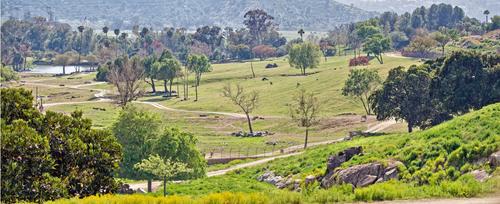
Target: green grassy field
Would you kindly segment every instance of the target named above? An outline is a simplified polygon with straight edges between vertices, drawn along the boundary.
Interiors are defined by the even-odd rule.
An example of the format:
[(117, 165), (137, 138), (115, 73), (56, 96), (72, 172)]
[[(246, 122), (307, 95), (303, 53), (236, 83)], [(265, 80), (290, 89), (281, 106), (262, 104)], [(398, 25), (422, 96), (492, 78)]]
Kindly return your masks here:
[[(308, 73), (318, 72), (307, 76), (298, 76), (300, 70), (290, 67), (285, 59), (281, 58), (273, 60), (264, 61), (260, 61), (253, 63), (254, 69), (256, 74), (256, 78), (251, 79), (251, 74), (250, 62), (213, 65), (213, 72), (203, 75), (199, 91), (199, 101), (195, 102), (194, 100), (182, 101), (179, 99), (161, 100), (159, 96), (142, 98), (139, 100), (152, 101), (158, 101), (162, 104), (171, 107), (190, 110), (203, 110), (233, 112), (239, 112), (238, 108), (225, 99), (221, 97), (221, 93), (222, 87), (228, 83), (234, 84), (238, 83), (249, 90), (254, 90), (259, 92), (260, 100), (259, 105), (254, 114), (261, 115), (273, 115), (286, 116), (288, 112), (287, 104), (289, 103), (297, 90), (302, 88), (317, 93), (324, 109), (321, 112), (323, 116), (331, 116), (346, 113), (350, 113), (363, 114), (363, 109), (361, 104), (356, 100), (341, 95), (341, 90), (349, 73), (348, 60), (351, 56), (330, 57), (327, 62), (322, 61), (318, 68), (307, 70)], [(420, 63), (419, 61), (411, 58), (391, 57), (385, 56), (385, 64), (379, 64), (376, 60), (372, 60), (370, 65), (365, 67), (356, 67), (378, 70), (381, 77), (385, 78), (389, 70), (398, 66), (407, 66)], [(265, 65), (269, 63), (277, 63), (279, 67), (274, 69), (265, 69)], [(190, 87), (190, 93), (191, 100), (195, 97), (194, 88)], [(262, 81), (265, 77), (269, 81)], [(164, 88), (158, 87), (161, 91)]]
[[(308, 70), (309, 76), (298, 76), (300, 70), (290, 67), (286, 59), (282, 58), (253, 62), (256, 78), (251, 78), (250, 62), (219, 64), (214, 64), (212, 72), (203, 75), (201, 85), (199, 89), (199, 101), (194, 101), (194, 87), (190, 87), (190, 100), (184, 101), (179, 98), (163, 98), (161, 93), (154, 95), (148, 94), (138, 100), (160, 103), (166, 107), (187, 110), (231, 112), (241, 113), (239, 109), (221, 96), (221, 88), (228, 83), (239, 83), (249, 90), (257, 90), (260, 95), (259, 106), (251, 116), (260, 116), (264, 118), (253, 121), (254, 129), (258, 131), (271, 131), (273, 135), (255, 138), (240, 138), (229, 135), (234, 132), (248, 129), (245, 119), (219, 115), (210, 114), (206, 117), (200, 117), (200, 114), (193, 113), (162, 110), (146, 104), (134, 104), (146, 110), (154, 112), (162, 116), (166, 126), (174, 126), (196, 135), (199, 139), (198, 147), (204, 152), (227, 152), (232, 151), (241, 154), (248, 152), (263, 152), (290, 146), (302, 144), (304, 131), (289, 119), (287, 106), (298, 89), (304, 88), (317, 93), (322, 105), (320, 124), (313, 128), (310, 132), (310, 142), (315, 142), (335, 139), (345, 136), (349, 131), (364, 130), (377, 122), (372, 118), (366, 123), (360, 122), (360, 116), (343, 114), (348, 113), (363, 114), (364, 110), (357, 100), (341, 95), (341, 89), (349, 72), (348, 61), (351, 56), (338, 56), (329, 58), (326, 62), (322, 59), (318, 68)], [(22, 73), (21, 83), (12, 83), (11, 86), (28, 88), (33, 90), (38, 87), (40, 95), (44, 96), (44, 103), (65, 102), (73, 102), (93, 100), (98, 90), (105, 90), (108, 97), (117, 93), (111, 84), (91, 84), (96, 73), (87, 73), (56, 77), (48, 75)], [(82, 110), (85, 117), (92, 119), (94, 127), (101, 128), (110, 127), (118, 115), (119, 108), (115, 103), (93, 103), (57, 105), (48, 107), (47, 110), (69, 113), (75, 110)], [(385, 77), (390, 69), (399, 66), (407, 66), (420, 63), (417, 59), (385, 56), (385, 64), (380, 64), (374, 59), (369, 66), (356, 68), (365, 68), (378, 70), (381, 76)], [(404, 124), (398, 124), (385, 131), (390, 132), (405, 132)], [(277, 63), (280, 67), (273, 69), (264, 69), (267, 63)], [(157, 91), (163, 91), (162, 81), (157, 81)], [(143, 83), (145, 91), (151, 91), (150, 85)], [(193, 73), (189, 77), (193, 85)], [(275, 148), (268, 143), (276, 143)]]

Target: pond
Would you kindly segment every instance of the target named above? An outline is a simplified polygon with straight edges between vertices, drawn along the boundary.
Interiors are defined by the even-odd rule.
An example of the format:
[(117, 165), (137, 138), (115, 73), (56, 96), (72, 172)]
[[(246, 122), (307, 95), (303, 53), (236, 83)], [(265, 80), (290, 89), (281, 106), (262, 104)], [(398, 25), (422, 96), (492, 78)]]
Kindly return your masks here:
[[(33, 69), (30, 70), (29, 73), (33, 73), (50, 74), (62, 74), (63, 72), (63, 68), (62, 66), (46, 65), (34, 65)], [(76, 66), (66, 66), (65, 68), (66, 70), (66, 74), (69, 74), (75, 72), (75, 70)], [(83, 72), (91, 70), (91, 67), (85, 66), (81, 66), (80, 71)]]

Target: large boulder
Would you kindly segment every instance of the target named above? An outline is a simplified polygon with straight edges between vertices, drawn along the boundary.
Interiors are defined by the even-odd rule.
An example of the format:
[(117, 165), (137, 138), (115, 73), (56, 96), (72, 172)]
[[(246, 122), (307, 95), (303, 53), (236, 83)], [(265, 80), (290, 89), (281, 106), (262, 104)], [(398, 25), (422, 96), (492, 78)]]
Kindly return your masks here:
[(490, 155), (489, 160), (489, 164), (490, 162), (491, 167), (495, 168), (499, 166), (500, 166), (500, 151), (498, 151)]
[(265, 182), (269, 183), (276, 186), (281, 185), (281, 183), (285, 181), (285, 179), (284, 178), (280, 176), (276, 176), (274, 172), (270, 171), (267, 171), (262, 175), (257, 178), (258, 181)]
[(328, 174), (338, 167), (342, 165), (341, 164), (349, 160), (354, 156), (362, 153), (362, 147), (360, 146), (356, 147), (352, 147), (344, 150), (345, 151), (340, 152), (336, 155), (333, 155), (329, 157), (327, 163), (327, 167), (326, 174)]
[(356, 165), (339, 171), (336, 175), (337, 179), (336, 182), (337, 184), (348, 183), (352, 184), (355, 187), (362, 187), (370, 185), (376, 182), (378, 178), (382, 177), (384, 173), (384, 169), (382, 165), (378, 163), (370, 163), (368, 164)]
[(478, 181), (483, 182), (487, 180), (490, 176), (489, 175), (486, 171), (482, 170), (475, 170), (469, 173)]
[(348, 183), (353, 185), (353, 187), (362, 187), (370, 185), (375, 183), (387, 181), (391, 179), (398, 179), (398, 166), (403, 164), (398, 161), (390, 161), (386, 167), (379, 163), (372, 163), (357, 165), (344, 169), (338, 169), (322, 178), (321, 183), (322, 188), (329, 188), (337, 184), (343, 184)]

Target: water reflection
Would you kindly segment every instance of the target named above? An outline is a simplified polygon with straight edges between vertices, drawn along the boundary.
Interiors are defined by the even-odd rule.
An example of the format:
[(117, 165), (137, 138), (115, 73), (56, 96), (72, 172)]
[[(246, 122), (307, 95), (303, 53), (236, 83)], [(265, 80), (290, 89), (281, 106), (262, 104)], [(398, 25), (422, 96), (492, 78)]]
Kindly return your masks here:
[[(44, 65), (35, 65), (34, 68), (29, 71), (30, 73), (34, 73), (53, 74), (62, 74), (63, 72), (63, 68), (62, 66)], [(76, 71), (76, 66), (67, 66), (65, 67), (66, 71), (66, 74), (68, 74), (72, 73)], [(81, 72), (90, 71), (91, 69), (91, 67), (85, 66), (81, 66), (80, 69)]]

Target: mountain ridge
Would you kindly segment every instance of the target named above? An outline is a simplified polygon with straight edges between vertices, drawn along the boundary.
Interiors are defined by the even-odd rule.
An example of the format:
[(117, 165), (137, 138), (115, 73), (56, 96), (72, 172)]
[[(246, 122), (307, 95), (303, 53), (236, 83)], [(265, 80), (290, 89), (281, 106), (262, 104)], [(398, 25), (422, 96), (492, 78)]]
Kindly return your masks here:
[(317, 31), (328, 30), (340, 24), (364, 20), (376, 16), (378, 12), (370, 12), (330, 0), (314, 0), (310, 1), (292, 0), (288, 1), (284, 0), (269, 1), (263, 0), (175, 0), (168, 1), (154, 0), (129, 0), (125, 1), (113, 0), (104, 1), (90, 0), (83, 2), (74, 2), (66, 0), (5, 0), (2, 5), (2, 17), (14, 16), (20, 18), (27, 16), (48, 16), (49, 11), (53, 13), (56, 19), (74, 25), (81, 23), (84, 19), (97, 27), (106, 25), (123, 29), (131, 28), (134, 24), (159, 28), (167, 26), (182, 27), (193, 29), (206, 25), (210, 25), (238, 27), (243, 27), (243, 16), (246, 11), (258, 8), (263, 9), (274, 17), (281, 30), (296, 30), (300, 28)]

